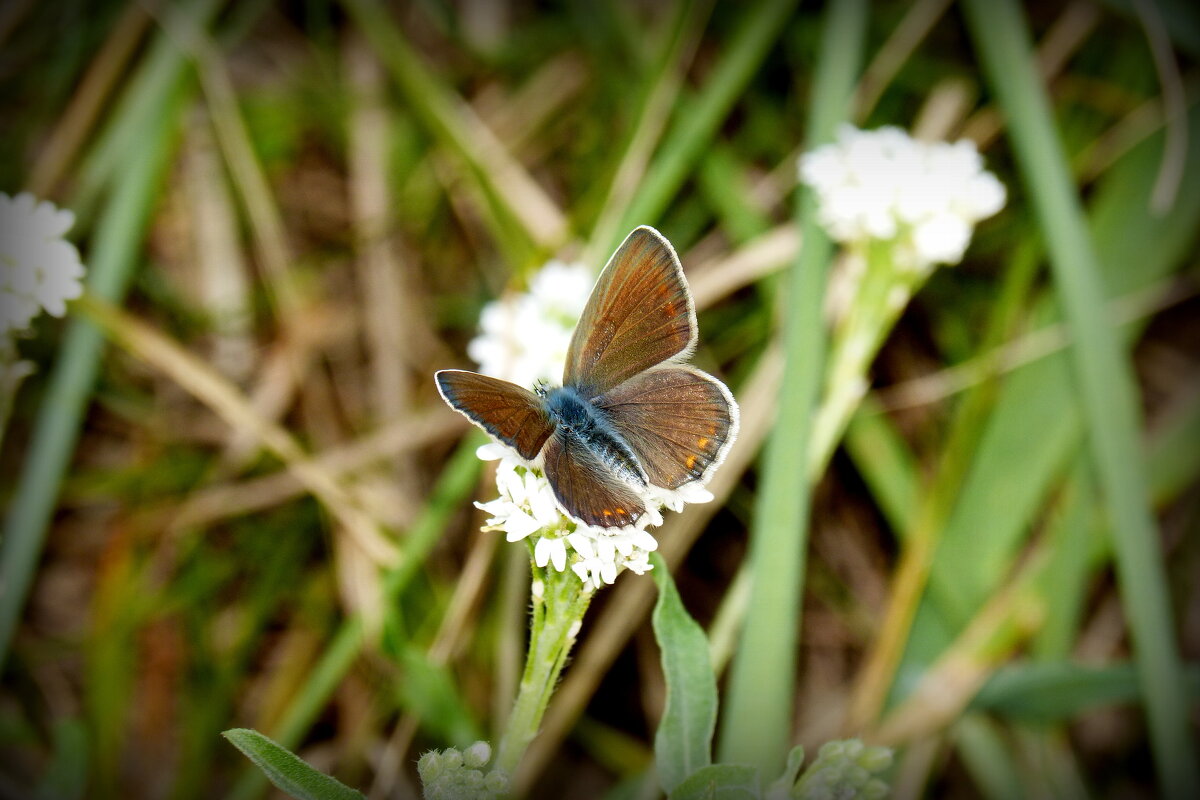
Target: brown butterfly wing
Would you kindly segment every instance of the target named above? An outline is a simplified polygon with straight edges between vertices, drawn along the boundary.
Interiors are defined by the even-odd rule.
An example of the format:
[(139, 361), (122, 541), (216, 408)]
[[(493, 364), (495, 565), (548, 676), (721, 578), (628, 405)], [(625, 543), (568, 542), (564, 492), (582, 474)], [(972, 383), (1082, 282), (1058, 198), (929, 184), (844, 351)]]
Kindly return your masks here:
[(524, 458), (533, 461), (554, 429), (554, 424), (547, 413), (540, 398), (532, 392), (509, 382), (472, 372), (459, 370), (441, 370), (434, 375), (439, 391), (446, 402), (488, 433), (514, 449)]
[(560, 430), (549, 438), (543, 454), (545, 474), (560, 506), (567, 515), (585, 524), (603, 527), (622, 527), (636, 522), (645, 512), (645, 504), (637, 491), (614, 476), (604, 465), (593, 451), (572, 435)]
[(589, 399), (617, 386), (629, 378), (665, 361), (685, 355), (695, 347), (697, 331), (694, 307), (678, 258), (669, 242), (653, 228), (643, 226), (634, 230), (616, 251), (599, 277), (571, 340), (564, 375), (564, 384), (576, 387)]
[(738, 431), (738, 406), (723, 382), (689, 365), (671, 365), (646, 371), (598, 397), (593, 401), (632, 448), (653, 485), (672, 490), (692, 481), (705, 480), (723, 460)]

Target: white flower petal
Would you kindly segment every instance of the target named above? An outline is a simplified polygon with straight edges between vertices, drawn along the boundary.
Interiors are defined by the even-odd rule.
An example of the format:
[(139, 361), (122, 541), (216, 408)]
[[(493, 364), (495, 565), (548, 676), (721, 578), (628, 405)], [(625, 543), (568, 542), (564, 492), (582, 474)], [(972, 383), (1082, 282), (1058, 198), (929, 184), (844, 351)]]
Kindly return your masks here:
[(538, 539), (535, 545), (535, 549), (534, 558), (536, 566), (543, 568), (549, 563), (551, 554), (551, 540), (544, 536)]
[(521, 510), (517, 509), (503, 523), (506, 534), (506, 540), (510, 542), (518, 541), (525, 538), (542, 527), (538, 521)]
[(550, 539), (550, 560), (555, 570), (559, 572), (564, 571), (566, 564), (566, 549), (564, 540), (560, 537), (558, 538)]
[(585, 560), (591, 559), (595, 557), (595, 551), (589, 538), (579, 532), (575, 532), (566, 537), (567, 541), (574, 550)]

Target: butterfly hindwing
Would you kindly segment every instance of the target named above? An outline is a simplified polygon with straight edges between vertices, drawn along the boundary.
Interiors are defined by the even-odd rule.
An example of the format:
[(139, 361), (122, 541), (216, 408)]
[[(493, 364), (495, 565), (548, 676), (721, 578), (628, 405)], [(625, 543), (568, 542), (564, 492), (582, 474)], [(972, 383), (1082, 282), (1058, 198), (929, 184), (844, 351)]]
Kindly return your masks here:
[(602, 462), (595, 452), (574, 436), (559, 429), (549, 439), (543, 452), (545, 474), (560, 506), (570, 517), (585, 524), (603, 527), (622, 527), (636, 522), (645, 512), (645, 503), (636, 490), (616, 477)]
[(434, 375), (440, 392), (447, 403), (490, 434), (514, 449), (525, 459), (531, 461), (535, 459), (554, 429), (554, 424), (547, 413), (540, 398), (536, 394), (509, 382), (472, 372), (460, 370), (441, 370)]
[(594, 403), (635, 452), (652, 485), (672, 490), (692, 481), (705, 480), (724, 458), (736, 435), (738, 426), (738, 407), (728, 390), (719, 380), (689, 365), (668, 365), (641, 373), (595, 399)]
[(599, 277), (571, 340), (564, 375), (564, 384), (576, 387), (585, 397), (592, 398), (617, 386), (629, 378), (660, 363), (686, 355), (695, 345), (697, 334), (694, 306), (678, 258), (669, 242), (654, 229), (644, 226), (634, 230), (616, 251)]

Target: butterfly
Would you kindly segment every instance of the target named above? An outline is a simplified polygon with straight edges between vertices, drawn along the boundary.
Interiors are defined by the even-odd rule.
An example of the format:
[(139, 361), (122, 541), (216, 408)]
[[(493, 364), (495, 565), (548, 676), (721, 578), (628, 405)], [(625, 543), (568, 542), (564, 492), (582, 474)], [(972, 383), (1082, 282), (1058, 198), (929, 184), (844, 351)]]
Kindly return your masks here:
[(619, 528), (636, 524), (647, 512), (647, 497), (653, 487), (670, 492), (693, 482), (705, 482), (723, 460), (737, 434), (739, 413), (736, 401), (723, 382), (685, 362), (699, 339), (694, 304), (677, 255), (668, 240), (652, 227), (641, 226), (628, 235), (601, 272), (570, 341), (561, 388), (539, 385), (532, 391), (501, 379), (463, 370), (440, 370), (434, 375), (441, 396), (454, 409), (544, 472), (560, 509), (576, 522), (603, 528)]

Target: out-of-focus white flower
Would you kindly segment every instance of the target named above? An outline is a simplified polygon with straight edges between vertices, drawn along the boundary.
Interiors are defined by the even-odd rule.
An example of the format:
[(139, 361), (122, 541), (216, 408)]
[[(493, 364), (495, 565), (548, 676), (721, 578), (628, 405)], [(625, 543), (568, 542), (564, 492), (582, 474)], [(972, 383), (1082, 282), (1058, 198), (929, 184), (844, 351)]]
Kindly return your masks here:
[(77, 248), (63, 238), (74, 222), (74, 213), (47, 202), (39, 202), (28, 192), (13, 197), (0, 192), (0, 335), (9, 335), (26, 329), (41, 310), (59, 318), (66, 312), (65, 302), (81, 295), (84, 270)]
[(467, 354), (479, 364), (480, 372), (528, 387), (539, 381), (559, 383), (574, 327), (587, 301), (595, 277), (585, 266), (551, 260), (530, 280), (528, 292), (510, 294), (485, 306), (480, 317), (481, 333), (468, 344)]
[(1005, 186), (984, 167), (982, 158), (971, 141), (926, 143), (914, 139), (898, 128), (888, 127), (864, 132), (846, 124), (840, 128), (836, 142), (813, 150), (800, 158), (799, 178), (816, 192), (819, 218), (831, 237), (846, 244), (872, 239), (896, 241), (898, 262), (915, 269), (926, 269), (936, 263), (954, 264), (961, 259), (976, 223), (1002, 209), (1006, 198)]

